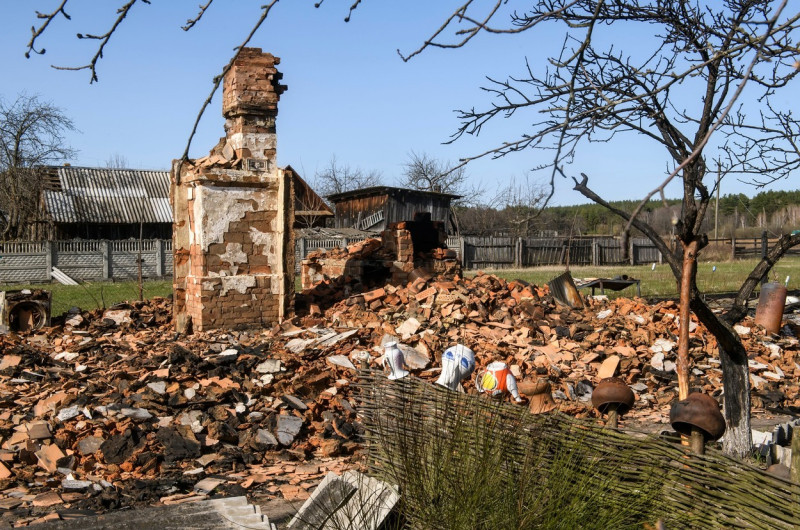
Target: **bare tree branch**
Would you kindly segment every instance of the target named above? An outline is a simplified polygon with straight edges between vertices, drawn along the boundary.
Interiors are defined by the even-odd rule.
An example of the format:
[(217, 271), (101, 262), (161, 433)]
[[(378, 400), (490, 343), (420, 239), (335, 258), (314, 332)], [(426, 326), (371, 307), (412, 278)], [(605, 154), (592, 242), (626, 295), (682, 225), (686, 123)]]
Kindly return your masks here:
[(353, 12), (355, 11), (360, 4), (362, 0), (355, 0), (353, 4), (350, 7), (347, 15), (344, 20), (345, 22), (349, 22)]
[[(633, 212), (631, 219), (635, 218), (656, 193), (663, 193), (664, 188), (669, 184), (680, 171), (684, 169), (696, 159), (704, 149), (711, 137), (724, 121), (743, 91), (756, 65), (763, 59), (761, 55), (767, 41), (788, 0), (783, 0), (777, 9), (774, 16), (767, 22), (767, 30), (763, 35), (754, 56), (728, 104), (719, 116), (705, 133), (702, 139), (698, 142), (693, 150), (668, 176), (663, 182), (643, 199)], [(626, 230), (630, 228), (631, 224), (629, 220)]]
[(582, 173), (582, 178), (579, 182), (574, 176), (573, 179), (575, 185), (573, 189), (579, 192), (590, 200), (603, 206), (625, 220), (629, 222), (649, 238), (661, 253), (663, 258), (668, 264), (676, 279), (679, 281), (682, 275), (680, 262), (671, 251), (669, 247), (659, 234), (648, 225), (633, 217), (625, 211), (615, 207), (606, 201), (588, 187), (588, 176)]
[(68, 21), (72, 18), (66, 13), (65, 8), (68, 0), (63, 0), (56, 10), (49, 14), (44, 14), (36, 11), (37, 18), (45, 20), (39, 28), (31, 27), (32, 36), (27, 46), (28, 50), (24, 53), (26, 58), (30, 58), (30, 53), (33, 52), (40, 55), (46, 53), (46, 49), (43, 48), (38, 51), (35, 47), (36, 39), (43, 34), (51, 22), (58, 14), (62, 14)]
[(383, 175), (378, 171), (365, 171), (358, 167), (353, 168), (347, 164), (340, 164), (334, 154), (325, 168), (315, 173), (314, 182), (314, 186), (322, 196), (327, 196), (354, 190), (382, 185)]
[(205, 4), (198, 5), (200, 10), (196, 16), (196, 17), (192, 19), (188, 19), (185, 25), (180, 27), (185, 31), (188, 31), (196, 25), (202, 18), (214, 0), (207, 0), (209, 1)]
[[(511, 34), (520, 33), (531, 29), (541, 22), (545, 22), (550, 17), (555, 16), (581, 2), (583, 0), (570, 0), (561, 6), (557, 6), (548, 11), (537, 16), (526, 20), (519, 18), (514, 14), (511, 19), (516, 21), (516, 27), (504, 28), (489, 26), (489, 21), (496, 15), (500, 8), (508, 0), (498, 0), (491, 6), (486, 14), (482, 16), (482, 20), (468, 15), (468, 11), (474, 0), (469, 0), (454, 11), (437, 30), (416, 49), (408, 54), (403, 54), (398, 48), (397, 52), (404, 62), (408, 62), (412, 58), (420, 54), (430, 47), (450, 49), (463, 47), (482, 31), (495, 34)], [(455, 35), (464, 37), (454, 43), (438, 42), (437, 38), (443, 35), (447, 29), (455, 21), (459, 23), (468, 22), (473, 26), (455, 31)]]
[(60, 162), (74, 156), (75, 151), (66, 144), (64, 137), (66, 132), (75, 130), (73, 122), (57, 107), (51, 103), (40, 100), (38, 96), (29, 96), (22, 94), (12, 103), (8, 104), (0, 98), (0, 213), (0, 217), (5, 221), (0, 228), (0, 236), (4, 239), (15, 239), (26, 235), (37, 237), (29, 231), (39, 215), (38, 206), (42, 188), (42, 175), (37, 166)]
[[(436, 30), (432, 36), (428, 39), (416, 50), (405, 56), (398, 48), (397, 52), (403, 61), (407, 62), (415, 56), (421, 54), (427, 47), (452, 48), (456, 48), (464, 46), (470, 40), (479, 32), (480, 28), (477, 27), (459, 31), (458, 34), (466, 34), (467, 36), (459, 42), (454, 44), (448, 44), (438, 43), (434, 40), (444, 32), (451, 23), (455, 20), (462, 21), (469, 7), (473, 2), (473, 0), (469, 0), (453, 12), (441, 26)], [(483, 20), (485, 25), (497, 11), (502, 4), (504, 0), (497, 0), (494, 6)]]
[(399, 182), (400, 186), (418, 190), (458, 195), (462, 197), (461, 203), (473, 201), (474, 196), (466, 197), (469, 190), (466, 185), (467, 175), (463, 165), (452, 167), (449, 163), (438, 160), (424, 153), (417, 153), (412, 150), (408, 155), (403, 175)]
[[(90, 83), (98, 81), (96, 67), (97, 63), (103, 56), (103, 50), (118, 27), (127, 16), (130, 10), (138, 0), (130, 0), (117, 10), (118, 17), (114, 22), (112, 26), (106, 33), (101, 35), (85, 34), (77, 33), (78, 39), (93, 39), (101, 41), (97, 51), (91, 60), (89, 64), (76, 67), (67, 67), (52, 65), (50, 67), (60, 70), (64, 70), (75, 71), (87, 69), (91, 70), (91, 78)], [(146, 4), (150, 4), (150, 0), (139, 0)]]

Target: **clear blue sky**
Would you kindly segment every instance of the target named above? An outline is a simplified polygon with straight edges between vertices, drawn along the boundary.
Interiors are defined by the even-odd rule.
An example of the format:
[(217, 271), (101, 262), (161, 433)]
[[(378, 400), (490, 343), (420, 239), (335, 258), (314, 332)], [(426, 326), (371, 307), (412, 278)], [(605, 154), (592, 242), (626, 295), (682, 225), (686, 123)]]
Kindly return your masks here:
[[(392, 2), (381, 0), (363, 2), (348, 24), (342, 21), (351, 2), (326, 1), (320, 9), (314, 9), (312, 0), (282, 0), (250, 44), (282, 58), (280, 67), (289, 90), (281, 97), (277, 126), (279, 164), (293, 166), (309, 179), (335, 155), (340, 163), (381, 171), (389, 185), (400, 173), (411, 149), (450, 161), (478, 153), (504, 139), (515, 139), (532, 118), (496, 121), (477, 138), (467, 137), (451, 145), (441, 145), (457, 127), (454, 108), (483, 107), (490, 100), (480, 89), (487, 75), (500, 78), (521, 72), (526, 54), (535, 64), (560, 46), (560, 34), (531, 33), (519, 36), (482, 36), (460, 50), (430, 50), (404, 64), (395, 50), (413, 51), (461, 1), (431, 0)], [(137, 4), (108, 46), (98, 68), (99, 82), (89, 85), (89, 71), (67, 72), (50, 69), (51, 64), (71, 66), (87, 64), (98, 42), (75, 39), (75, 33), (104, 33), (114, 19), (119, 0), (72, 0), (68, 10), (73, 20), (56, 19), (38, 44), (48, 49), (46, 55), (23, 58), (32, 25), (38, 24), (33, 10), (52, 11), (60, 2), (53, 0), (0, 0), (0, 63), (2, 67), (1, 97), (12, 100), (21, 92), (37, 94), (61, 107), (81, 132), (69, 135), (69, 143), (79, 151), (73, 165), (102, 166), (114, 153), (123, 156), (132, 168), (165, 169), (182, 153), (197, 112), (210, 90), (212, 77), (219, 73), (260, 13), (261, 1), (216, 0), (204, 19), (189, 33), (179, 27), (196, 13), (200, 0), (153, 0), (152, 5)], [(667, 160), (663, 152), (632, 139), (614, 151), (607, 145), (585, 147), (569, 173), (587, 172), (595, 189), (607, 199), (640, 199), (663, 179)], [(489, 193), (546, 160), (542, 151), (530, 151), (501, 159), (476, 162), (467, 167), (470, 178), (487, 186)], [(192, 157), (204, 156), (224, 134), (219, 93), (206, 113), (192, 147)], [(584, 204), (586, 200), (571, 188), (571, 181), (560, 180), (553, 204)], [(723, 185), (723, 193), (756, 193), (751, 187), (732, 181)], [(770, 189), (797, 189), (800, 184), (784, 180)], [(619, 36), (623, 46), (645, 35)], [(669, 197), (679, 197), (680, 189), (674, 184), (668, 191)]]

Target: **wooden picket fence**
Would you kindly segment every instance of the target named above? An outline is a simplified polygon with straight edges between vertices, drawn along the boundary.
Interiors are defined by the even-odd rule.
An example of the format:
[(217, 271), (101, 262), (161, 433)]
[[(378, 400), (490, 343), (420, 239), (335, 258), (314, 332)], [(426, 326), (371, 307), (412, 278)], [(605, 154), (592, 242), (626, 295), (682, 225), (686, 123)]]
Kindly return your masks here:
[[(587, 237), (537, 237), (533, 238), (453, 236), (446, 239), (446, 246), (456, 251), (464, 269), (488, 269), (521, 268), (551, 265), (583, 265), (594, 266), (617, 265), (639, 265), (663, 262), (663, 256), (648, 238), (630, 238), (626, 256), (620, 238), (607, 236)], [(721, 254), (733, 259), (762, 256), (778, 239), (768, 238), (765, 232), (761, 237), (714, 239), (710, 240), (710, 246), (724, 249)], [(366, 234), (358, 237), (327, 238), (323, 239), (301, 238), (296, 239), (296, 266), (311, 252), (318, 249), (329, 250), (336, 247), (343, 247), (373, 236)], [(794, 247), (786, 255), (800, 255), (800, 247)], [(673, 241), (670, 246), (674, 252), (678, 252), (678, 245)]]
[[(144, 277), (164, 277), (172, 274), (172, 240), (123, 240), (119, 241), (99, 240), (71, 240), (67, 241), (38, 241), (0, 242), (0, 283), (31, 283), (51, 281), (51, 270), (53, 265), (78, 280), (123, 280), (136, 278), (139, 249), (140, 244)], [(461, 236), (446, 239), (447, 247), (455, 250), (465, 269), (492, 269), (533, 267), (547, 265), (609, 265), (662, 263), (662, 255), (647, 238), (631, 238), (626, 259), (619, 237), (548, 237), (526, 238)], [(777, 240), (764, 236), (755, 238), (723, 239), (710, 240), (710, 244), (726, 249), (722, 252), (732, 259), (759, 256)], [(342, 248), (374, 235), (365, 233), (361, 235), (336, 238), (296, 238), (295, 243), (295, 260), (298, 273), (301, 262), (309, 253), (319, 249), (329, 250), (338, 247)], [(786, 255), (800, 255), (800, 246), (790, 250)]]

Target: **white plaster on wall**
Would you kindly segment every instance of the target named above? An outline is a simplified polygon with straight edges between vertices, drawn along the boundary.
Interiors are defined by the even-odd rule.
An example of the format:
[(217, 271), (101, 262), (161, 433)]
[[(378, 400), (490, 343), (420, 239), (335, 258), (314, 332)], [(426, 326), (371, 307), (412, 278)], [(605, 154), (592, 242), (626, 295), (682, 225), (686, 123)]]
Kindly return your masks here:
[(202, 223), (195, 223), (195, 240), (205, 252), (212, 243), (222, 243), (224, 235), (228, 230), (230, 223), (242, 219), (247, 212), (258, 211), (266, 211), (270, 209), (269, 195), (250, 188), (219, 187), (212, 185), (205, 185), (197, 188), (197, 197), (194, 203), (194, 220), (203, 219)]
[[(195, 244), (196, 237), (195, 236), (195, 223), (191, 222), (197, 217), (187, 216), (186, 222), (189, 223), (188, 230), (189, 245), (191, 246)], [(187, 200), (188, 204), (192, 204), (194, 207), (194, 203), (192, 202), (194, 197), (194, 192), (193, 194), (194, 186), (187, 187)], [(194, 208), (194, 213), (197, 214), (197, 210), (198, 209)]]
[(256, 279), (255, 276), (249, 275), (238, 275), (240, 276), (226, 277), (222, 277), (222, 290), (221, 295), (226, 295), (228, 291), (233, 290), (241, 294), (245, 294), (249, 288), (255, 287), (256, 283)]
[(270, 255), (270, 247), (274, 246), (275, 238), (276, 233), (270, 233), (262, 232), (258, 230), (254, 227), (250, 227), (250, 238), (252, 242), (256, 245), (263, 245), (263, 255)]
[(259, 150), (272, 149), (276, 149), (277, 141), (277, 134), (257, 133), (258, 134), (250, 133), (246, 134), (240, 132), (229, 135), (227, 141), (230, 146), (235, 149), (248, 148), (252, 152), (256, 152)]
[(283, 295), (282, 286), (282, 279), (280, 275), (272, 275), (272, 280), (270, 283), (270, 290), (271, 294), (276, 295)]
[(220, 256), (221, 261), (229, 263), (231, 267), (232, 274), (236, 274), (234, 269), (238, 270), (237, 263), (247, 263), (247, 255), (242, 248), (242, 244), (238, 243), (228, 243), (226, 246), (226, 252)]

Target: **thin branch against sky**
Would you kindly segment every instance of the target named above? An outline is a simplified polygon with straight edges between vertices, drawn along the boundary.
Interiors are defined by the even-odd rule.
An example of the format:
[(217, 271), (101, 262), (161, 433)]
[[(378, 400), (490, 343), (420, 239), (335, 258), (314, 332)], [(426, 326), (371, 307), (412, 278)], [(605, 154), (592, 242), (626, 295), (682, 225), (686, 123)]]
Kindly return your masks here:
[[(539, 38), (498, 34), (501, 28), (484, 25), (462, 50), (427, 50), (406, 63), (396, 57), (396, 48), (412, 53), (446, 15), (466, 2), (434, 7), (422, 1), (405, 3), (402, 7), (364, 2), (350, 15), (347, 7), (326, 2), (318, 9), (296, 3), (282, 3), (250, 43), (282, 57), (281, 68), (290, 91), (282, 97), (278, 128), (278, 163), (306, 167), (311, 174), (335, 155), (342, 161), (384, 174), (389, 181), (399, 175), (408, 150), (424, 151), (443, 160), (470, 158), (467, 174), (473, 180), (523, 178), (552, 156), (527, 150), (498, 160), (482, 160), (472, 154), (486, 152), (501, 140), (516, 137), (530, 124), (516, 117), (486, 126), (479, 137), (442, 145), (457, 126), (451, 110), (486, 102), (479, 88), (485, 75), (495, 77), (524, 72), (526, 60), (535, 69), (546, 63), (541, 51), (564, 36), (543, 26), (536, 29)], [(259, 7), (220, 5), (192, 2), (155, 3), (130, 10), (119, 34), (110, 41), (100, 64), (101, 81), (88, 88), (81, 73), (47, 72), (50, 64), (79, 64), (92, 54), (74, 40), (75, 31), (102, 35), (116, 17), (115, 9), (126, 1), (113, 2), (106, 14), (95, 8), (86, 11), (79, 2), (67, 4), (71, 21), (58, 14), (48, 30), (54, 32), (36, 46), (49, 48), (47, 59), (24, 59), (25, 44), (31, 39), (30, 26), (37, 22), (32, 2), (0, 6), (4, 29), (0, 42), (0, 52), (9, 70), (6, 97), (24, 90), (41, 92), (67, 110), (83, 133), (72, 142), (81, 152), (74, 164), (101, 165), (111, 153), (120, 152), (138, 167), (168, 167), (172, 159), (179, 158), (192, 121), (210, 86), (210, 80), (219, 74), (247, 30), (241, 20), (257, 20)], [(581, 148), (569, 170), (572, 175), (587, 170), (612, 199), (645, 196), (643, 172), (657, 176), (664, 167), (657, 152), (635, 146), (625, 150), (624, 157), (603, 146)], [(222, 121), (212, 102), (206, 117), (199, 125), (191, 156), (202, 156), (222, 133)], [(460, 30), (483, 24), (497, 0), (490, 1), (479, 15), (462, 17)], [(566, 186), (558, 186), (553, 204), (580, 203), (584, 199)], [(753, 189), (732, 181), (724, 185), (723, 193), (753, 193)], [(622, 48), (642, 35), (614, 35)], [(189, 33), (179, 28), (200, 14), (204, 14)], [(780, 181), (777, 187), (792, 188), (792, 182)], [(622, 179), (630, 184), (624, 188), (614, 185)], [(666, 190), (674, 198), (680, 190)], [(292, 30), (302, 23), (304, 32)]]

